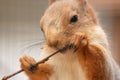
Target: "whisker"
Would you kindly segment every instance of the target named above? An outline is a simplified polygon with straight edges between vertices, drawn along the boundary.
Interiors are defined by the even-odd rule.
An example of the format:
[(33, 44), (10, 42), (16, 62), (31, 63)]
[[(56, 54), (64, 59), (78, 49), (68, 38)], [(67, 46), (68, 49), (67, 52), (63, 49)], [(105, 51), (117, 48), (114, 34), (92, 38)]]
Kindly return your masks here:
[(44, 45), (45, 40), (43, 39), (29, 43), (27, 45), (21, 46), (23, 47), (19, 49), (20, 53), (23, 53), (28, 50), (32, 50), (30, 49), (37, 46), (40, 46), (41, 49), (42, 45), (43, 43)]

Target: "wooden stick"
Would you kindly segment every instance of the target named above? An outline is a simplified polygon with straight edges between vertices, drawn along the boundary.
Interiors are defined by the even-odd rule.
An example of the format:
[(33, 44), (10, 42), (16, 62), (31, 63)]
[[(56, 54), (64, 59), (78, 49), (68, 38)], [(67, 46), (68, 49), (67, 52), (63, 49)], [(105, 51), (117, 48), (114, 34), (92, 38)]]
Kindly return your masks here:
[[(63, 47), (63, 48), (58, 50), (45, 58), (42, 60), (33, 65), (34, 66), (36, 66), (40, 64), (45, 62), (46, 61), (51, 57), (58, 53), (58, 52), (62, 52), (66, 50), (68, 47), (69, 46), (67, 46)], [(20, 70), (14, 73), (7, 76), (5, 76), (1, 79), (3, 80), (6, 80), (20, 73), (24, 71), (23, 69)]]
[(10, 75), (6, 76), (3, 77), (2, 80), (6, 80), (20, 73), (24, 71), (23, 69), (20, 70)]

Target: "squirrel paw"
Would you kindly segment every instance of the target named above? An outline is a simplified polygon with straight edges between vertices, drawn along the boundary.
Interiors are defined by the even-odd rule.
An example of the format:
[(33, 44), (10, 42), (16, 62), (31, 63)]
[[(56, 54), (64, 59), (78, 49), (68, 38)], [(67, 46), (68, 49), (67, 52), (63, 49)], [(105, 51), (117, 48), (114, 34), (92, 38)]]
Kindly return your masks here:
[(34, 65), (36, 62), (32, 57), (28, 56), (22, 56), (24, 57), (20, 58), (21, 66), (21, 68), (25, 70), (27, 72), (32, 72), (32, 73), (36, 71), (38, 66), (39, 65)]
[(86, 34), (84, 33), (77, 32), (75, 35), (74, 34), (70, 41), (70, 49), (75, 49), (75, 51), (80, 48), (80, 49), (86, 46), (87, 46), (88, 42), (88, 39)]

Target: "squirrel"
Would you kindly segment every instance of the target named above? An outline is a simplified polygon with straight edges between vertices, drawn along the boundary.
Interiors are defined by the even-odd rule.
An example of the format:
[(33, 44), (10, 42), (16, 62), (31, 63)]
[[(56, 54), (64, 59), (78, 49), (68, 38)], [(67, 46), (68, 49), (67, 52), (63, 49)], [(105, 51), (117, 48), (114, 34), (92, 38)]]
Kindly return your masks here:
[(36, 63), (35, 59), (29, 56), (24, 56), (20, 58), (21, 66), (21, 67), (29, 78), (31, 80), (120, 80), (120, 70), (118, 65), (113, 58), (113, 56), (111, 55), (108, 42), (107, 37), (104, 31), (100, 25), (94, 10), (86, 0), (61, 0), (57, 1), (53, 0), (49, 0), (50, 5), (49, 6), (42, 17), (40, 21), (40, 26), (42, 31), (43, 31), (45, 38), (45, 44), (43, 45), (42, 54), (41, 54), (43, 58), (46, 56), (50, 55), (52, 53), (68, 44), (72, 44), (71, 48), (63, 52), (60, 52), (52, 57), (47, 61), (45, 63), (39, 64), (35, 70), (34, 71), (28, 70), (31, 65)]

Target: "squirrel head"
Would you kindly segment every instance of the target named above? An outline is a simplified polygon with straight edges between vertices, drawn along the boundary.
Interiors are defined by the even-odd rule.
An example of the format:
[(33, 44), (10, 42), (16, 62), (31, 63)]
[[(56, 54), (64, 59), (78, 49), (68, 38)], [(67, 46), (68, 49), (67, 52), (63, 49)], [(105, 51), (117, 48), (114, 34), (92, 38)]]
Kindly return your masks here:
[(46, 41), (47, 45), (58, 48), (60, 48), (66, 45), (69, 41), (69, 40), (73, 34), (74, 35), (77, 32), (85, 32), (89, 34), (89, 33), (93, 27), (93, 26), (98, 24), (97, 23), (96, 17), (93, 10), (92, 9), (89, 5), (86, 0), (61, 0), (57, 1), (53, 0), (49, 0), (50, 5), (46, 11), (45, 12), (43, 16), (40, 21), (41, 30), (43, 31)]

